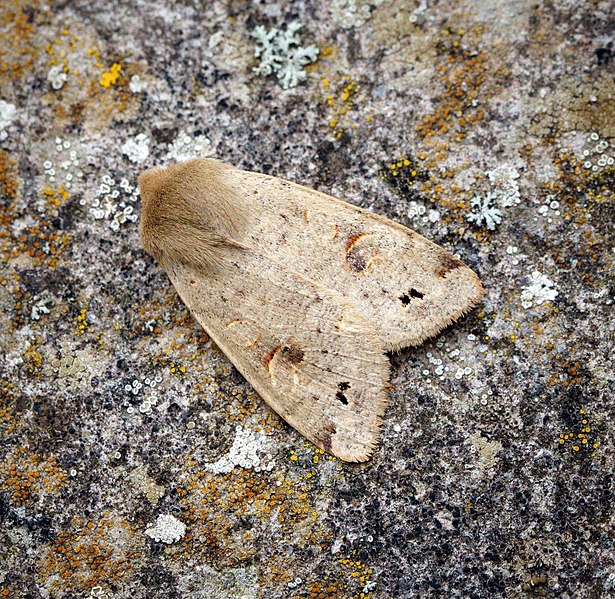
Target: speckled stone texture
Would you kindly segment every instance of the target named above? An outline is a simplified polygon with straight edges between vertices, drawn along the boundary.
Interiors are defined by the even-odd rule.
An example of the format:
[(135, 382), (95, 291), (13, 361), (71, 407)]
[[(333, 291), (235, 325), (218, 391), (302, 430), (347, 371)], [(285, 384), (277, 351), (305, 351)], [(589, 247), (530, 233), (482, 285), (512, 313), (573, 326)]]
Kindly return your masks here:
[[(0, 9), (0, 597), (235, 598), (611, 597), (615, 592), (615, 556), (613, 548), (613, 442), (612, 301), (615, 68), (613, 2), (566, 0), (453, 2), (337, 0), (310, 2), (60, 0), (51, 2), (2, 0)], [(345, 464), (320, 452), (272, 413), (191, 318), (161, 269), (139, 246), (137, 176), (143, 169), (203, 154), (314, 187), (397, 220), (456, 253), (478, 273), (487, 292), (481, 305), (430, 343), (392, 355), (392, 386), (379, 449), (365, 465)], [(270, 66), (254, 52), (272, 27)]]

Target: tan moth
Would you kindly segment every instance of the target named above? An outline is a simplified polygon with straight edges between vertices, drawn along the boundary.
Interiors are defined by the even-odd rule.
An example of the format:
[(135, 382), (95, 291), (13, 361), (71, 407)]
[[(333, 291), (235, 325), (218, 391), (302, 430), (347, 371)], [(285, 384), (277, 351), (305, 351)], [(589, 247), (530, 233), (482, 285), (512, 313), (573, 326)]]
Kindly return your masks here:
[(447, 251), (398, 223), (317, 191), (278, 178), (245, 171), (213, 159), (196, 159), (166, 168), (149, 169), (138, 178), (142, 201), (140, 231), (143, 247), (162, 265), (185, 304), (201, 325), (270, 407), (315, 445), (346, 461), (366, 461), (376, 446), (386, 402), (389, 363), (384, 352), (418, 344), (431, 337), (469, 310), (482, 296), (482, 286), (473, 271)]

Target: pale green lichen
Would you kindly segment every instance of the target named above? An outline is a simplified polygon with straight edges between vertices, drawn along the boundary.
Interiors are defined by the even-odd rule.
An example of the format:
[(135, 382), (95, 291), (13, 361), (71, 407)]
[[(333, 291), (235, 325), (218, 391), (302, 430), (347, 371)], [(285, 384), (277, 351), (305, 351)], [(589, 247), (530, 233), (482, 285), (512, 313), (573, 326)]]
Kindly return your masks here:
[(256, 39), (256, 47), (253, 55), (260, 60), (260, 64), (252, 69), (257, 75), (266, 76), (275, 74), (279, 80), (282, 87), (288, 89), (296, 86), (307, 78), (307, 73), (304, 67), (316, 60), (319, 51), (316, 46), (301, 47), (301, 39), (298, 32), (303, 26), (300, 22), (293, 22), (288, 25), (285, 30), (274, 28), (267, 30), (262, 26), (256, 27), (252, 33), (252, 37)]
[(493, 231), (502, 222), (502, 212), (494, 206), (496, 199), (496, 194), (492, 192), (488, 192), (484, 197), (476, 196), (471, 200), (472, 212), (466, 215), (467, 220), (474, 223), (479, 226), (486, 226), (488, 230)]

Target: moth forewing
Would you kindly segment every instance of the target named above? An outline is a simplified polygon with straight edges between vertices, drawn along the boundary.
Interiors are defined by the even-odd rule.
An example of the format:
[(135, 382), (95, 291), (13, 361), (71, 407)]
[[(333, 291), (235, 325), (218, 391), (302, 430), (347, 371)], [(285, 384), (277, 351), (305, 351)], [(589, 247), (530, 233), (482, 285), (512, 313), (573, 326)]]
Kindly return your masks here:
[(304, 276), (336, 290), (355, 303), (368, 319), (377, 323), (377, 332), (386, 350), (397, 350), (410, 345), (416, 345), (435, 335), (466, 312), (481, 299), (483, 290), (478, 278), (472, 270), (449, 252), (406, 227), (373, 213), (314, 190), (270, 176), (235, 169), (226, 171), (221, 176), (237, 196), (258, 199), (257, 215), (249, 234), (253, 242), (262, 244), (263, 250), (273, 259), (281, 261)]

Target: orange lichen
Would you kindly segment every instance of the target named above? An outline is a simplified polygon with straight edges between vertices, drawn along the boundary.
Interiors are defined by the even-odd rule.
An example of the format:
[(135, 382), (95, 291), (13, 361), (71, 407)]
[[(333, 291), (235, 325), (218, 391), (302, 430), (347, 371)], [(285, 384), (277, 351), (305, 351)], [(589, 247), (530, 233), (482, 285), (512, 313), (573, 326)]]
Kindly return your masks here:
[(436, 110), (424, 117), (417, 127), (419, 134), (425, 138), (442, 137), (454, 142), (460, 142), (465, 138), (469, 129), (485, 118), (484, 109), (479, 106), (479, 98), (497, 93), (507, 74), (503, 67), (495, 67), (488, 58), (486, 53), (479, 48), (479, 40), (483, 33), (483, 27), (474, 27), (467, 32), (462, 29), (454, 29), (449, 27), (437, 45), (437, 49), (441, 57), (440, 63), (437, 67), (437, 72), (444, 90), (440, 96)]
[(43, 359), (38, 350), (41, 343), (41, 338), (37, 337), (36, 339), (30, 341), (26, 349), (22, 351), (22, 356), (23, 364), (29, 374), (33, 374), (42, 368)]
[(85, 105), (83, 101), (77, 101), (70, 104), (67, 109), (63, 104), (58, 104), (56, 107), (56, 113), (60, 118), (64, 119), (68, 119), (77, 125), (83, 123), (84, 115)]
[[(56, 232), (51, 223), (46, 220), (40, 220), (36, 224), (28, 226), (15, 235), (11, 228), (0, 232), (0, 256), (5, 262), (20, 255), (24, 254), (30, 257), (35, 266), (48, 266), (52, 268), (59, 266), (61, 253), (68, 246), (70, 239), (70, 234)], [(10, 223), (15, 215), (7, 210), (3, 215), (3, 220)]]
[[(342, 597), (349, 599), (368, 599), (372, 597), (371, 592), (376, 586), (372, 579), (373, 569), (368, 567), (362, 560), (355, 556), (356, 552), (352, 552), (351, 557), (338, 557), (334, 563), (334, 572), (329, 572), (324, 578), (309, 579), (304, 582), (300, 583), (300, 593), (298, 588), (296, 594), (290, 594), (291, 597), (308, 597), (312, 599), (335, 599)], [(313, 576), (319, 576), (316, 571)], [(326, 542), (325, 546), (330, 545)]]
[(16, 387), (10, 382), (3, 379), (0, 383), (0, 439), (14, 432), (17, 428), (17, 419), (15, 416), (15, 406), (17, 391)]
[[(381, 173), (394, 188), (405, 195), (416, 196), (442, 208), (441, 221), (452, 226), (448, 230), (453, 234), (463, 235), (468, 229), (467, 216), (473, 194), (460, 188), (454, 181), (458, 172), (464, 172), (471, 167), (470, 161), (460, 161), (453, 167), (447, 161), (452, 149), (462, 147), (468, 132), (486, 119), (485, 100), (496, 95), (508, 75), (505, 69), (494, 64), (480, 44), (483, 33), (483, 27), (474, 27), (467, 30), (448, 27), (436, 45), (438, 57), (436, 88), (441, 90), (434, 100), (435, 109), (421, 119), (417, 125), (417, 131), (422, 141), (422, 146), (415, 158), (405, 157), (389, 161), (384, 165)], [(488, 241), (488, 231), (472, 229), (471, 233), (481, 241)]]
[[(59, 256), (61, 252), (68, 244), (70, 237), (66, 234), (56, 233), (49, 221), (41, 220), (15, 233), (11, 225), (18, 216), (17, 200), (18, 188), (18, 181), (14, 167), (16, 163), (11, 160), (5, 152), (0, 152), (0, 262), (6, 262), (19, 256), (25, 254), (31, 257), (34, 265), (46, 265), (54, 268), (59, 265)], [(43, 195), (54, 205), (68, 199), (68, 193), (63, 188), (56, 191), (47, 189)]]
[(40, 574), (43, 581), (48, 581), (50, 591), (69, 591), (73, 593), (90, 593), (95, 586), (105, 589), (115, 588), (124, 585), (135, 572), (135, 565), (144, 556), (142, 536), (135, 534), (129, 522), (119, 517), (103, 514), (102, 518), (94, 521), (76, 521), (72, 523), (70, 530), (60, 532), (55, 540), (47, 549), (40, 563)]
[(340, 582), (331, 580), (333, 581), (322, 582), (318, 581), (308, 583), (309, 593), (309, 599), (337, 599), (344, 596), (343, 588)]
[(569, 152), (557, 151), (553, 160), (558, 172), (557, 180), (543, 185), (543, 192), (547, 196), (552, 197), (558, 201), (563, 220), (570, 226), (570, 233), (554, 242), (547, 237), (544, 242), (559, 268), (580, 278), (585, 285), (596, 285), (608, 277), (608, 248), (599, 232), (593, 228), (592, 213), (602, 205), (612, 200), (615, 177), (615, 170), (611, 167), (595, 173), (583, 167), (582, 163)]
[(364, 592), (363, 589), (372, 588), (376, 585), (370, 580), (373, 573), (373, 569), (369, 568), (363, 561), (357, 558), (353, 559), (352, 558), (342, 557), (337, 562), (346, 569), (351, 570), (350, 575), (351, 582), (346, 584), (346, 589), (351, 592), (353, 596), (362, 599), (370, 599), (371, 595), (367, 592)]
[(64, 188), (60, 188), (56, 190), (48, 187), (43, 190), (43, 194), (45, 197), (48, 205), (55, 207), (60, 207), (69, 197), (69, 193)]
[(16, 162), (10, 159), (8, 153), (4, 151), (0, 151), (0, 200), (11, 200), (16, 198), (19, 185), (15, 170)]
[[(306, 490), (301, 484), (282, 477), (275, 480), (267, 473), (236, 468), (227, 474), (215, 474), (199, 471), (188, 478), (184, 484), (176, 489), (183, 511), (183, 519), (189, 524), (187, 533), (180, 545), (169, 549), (171, 555), (184, 558), (188, 555), (205, 554), (218, 563), (229, 566), (244, 563), (257, 553), (258, 545), (252, 530), (238, 526), (241, 520), (247, 518), (276, 522), (276, 527), (286, 532), (302, 530), (315, 537), (320, 536), (320, 524), (313, 518), (314, 508)], [(307, 529), (304, 525), (306, 519), (310, 523)]]
[(564, 432), (559, 434), (559, 446), (573, 454), (584, 457), (589, 456), (594, 458), (596, 452), (600, 445), (596, 437), (593, 423), (585, 409), (581, 408), (575, 413), (570, 426), (564, 426)]
[(0, 485), (3, 490), (8, 493), (11, 501), (15, 504), (20, 506), (32, 504), (37, 497), (56, 494), (67, 481), (67, 474), (57, 463), (53, 456), (46, 457), (35, 454), (28, 454), (26, 448), (18, 448), (11, 454), (5, 457), (0, 464)]
[(549, 379), (549, 384), (554, 387), (559, 385), (567, 387), (571, 385), (576, 385), (584, 383), (588, 375), (586, 371), (581, 367), (579, 362), (572, 360), (562, 358), (549, 353), (547, 357), (551, 360), (552, 368), (552, 373)]
[[(129, 90), (130, 77), (138, 71), (134, 65), (126, 65), (121, 58), (110, 59), (102, 56), (100, 50), (86, 46), (82, 40), (88, 39), (87, 34), (73, 35), (65, 28), (61, 35), (47, 44), (50, 66), (62, 65), (65, 73), (70, 74), (71, 85), (62, 87), (62, 93), (49, 94), (45, 100), (55, 105), (55, 113), (62, 119), (68, 119), (77, 124), (87, 120), (99, 128), (104, 128), (112, 122), (125, 118), (124, 113), (138, 105), (138, 97)], [(70, 69), (70, 64), (80, 64), (79, 70)]]
[(36, 29), (34, 17), (38, 2), (26, 2), (22, 0), (18, 0), (6, 3), (0, 11), (0, 28), (3, 32), (0, 50), (0, 82), (6, 78), (20, 79), (33, 65), (40, 51), (35, 44), (33, 39)]

